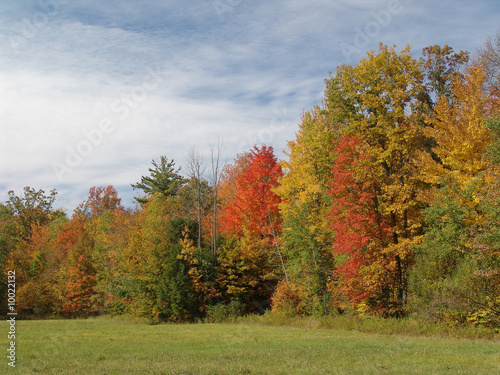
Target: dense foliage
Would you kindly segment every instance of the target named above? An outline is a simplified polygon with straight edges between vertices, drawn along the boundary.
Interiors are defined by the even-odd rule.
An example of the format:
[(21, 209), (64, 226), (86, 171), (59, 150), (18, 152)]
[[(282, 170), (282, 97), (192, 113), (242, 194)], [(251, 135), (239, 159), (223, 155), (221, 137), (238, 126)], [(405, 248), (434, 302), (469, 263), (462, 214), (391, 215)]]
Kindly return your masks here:
[(134, 187), (143, 191), (136, 210), (124, 209), (114, 187), (91, 187), (88, 198), (69, 217), (52, 207), (57, 193), (28, 188), (18, 197), (11, 190), (8, 200), (0, 205), (0, 257), (3, 269), (16, 270), (18, 311), (26, 315), (45, 316), (50, 315), (77, 316), (108, 313), (131, 313), (158, 321), (181, 321), (223, 314), (235, 305), (237, 313), (266, 311), (284, 315), (352, 314), (400, 317), (413, 314), (430, 321), (442, 320), (451, 323), (500, 327), (500, 121), (498, 102), (498, 66), (486, 57), (496, 46), (490, 42), (481, 56), (470, 63), (468, 52), (455, 53), (451, 47), (430, 46), (416, 59), (407, 47), (399, 52), (382, 44), (354, 66), (342, 65), (327, 79), (323, 104), (304, 114), (295, 139), (289, 142), (285, 160), (278, 161), (271, 146), (260, 146), (239, 154), (234, 162), (206, 177), (203, 157), (191, 150), (187, 177), (164, 155)]

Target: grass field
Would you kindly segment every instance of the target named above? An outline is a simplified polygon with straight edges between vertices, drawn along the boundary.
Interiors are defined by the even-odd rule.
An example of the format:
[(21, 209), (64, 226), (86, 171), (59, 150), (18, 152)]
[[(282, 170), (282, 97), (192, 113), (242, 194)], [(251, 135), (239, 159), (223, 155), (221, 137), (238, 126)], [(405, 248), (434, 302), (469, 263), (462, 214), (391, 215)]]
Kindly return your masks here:
[[(500, 374), (500, 343), (496, 341), (374, 334), (330, 329), (316, 329), (246, 323), (230, 324), (154, 325), (139, 324), (120, 319), (18, 321), (16, 327), (16, 369), (10, 368), (5, 354), (0, 365), (0, 374), (205, 374), (454, 374)], [(4, 353), (8, 351), (8, 326), (4, 320), (0, 325)]]

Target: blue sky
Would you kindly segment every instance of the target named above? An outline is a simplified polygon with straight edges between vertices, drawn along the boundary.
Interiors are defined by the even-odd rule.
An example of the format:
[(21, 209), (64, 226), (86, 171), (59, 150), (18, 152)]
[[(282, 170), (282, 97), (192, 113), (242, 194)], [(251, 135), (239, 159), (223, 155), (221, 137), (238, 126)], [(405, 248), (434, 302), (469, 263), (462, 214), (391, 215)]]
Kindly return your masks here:
[(0, 201), (6, 200), (8, 189), (20, 194), (24, 185), (47, 190), (55, 187), (59, 193), (56, 205), (70, 211), (87, 196), (89, 187), (115, 185), (126, 206), (133, 206), (134, 193), (130, 186), (146, 174), (152, 160), (165, 155), (182, 167), (191, 146), (208, 155), (209, 145), (223, 139), (225, 147), (224, 157), (229, 163), (239, 151), (248, 151), (255, 143), (272, 145), (281, 159), (288, 140), (293, 139), (303, 112), (321, 103), (325, 77), (343, 63), (355, 64), (380, 42), (402, 48), (410, 43), (414, 55), (419, 55), (423, 47), (433, 44), (447, 45), (474, 53), (488, 35), (494, 35), (500, 28), (500, 4), (495, 0), (463, 1), (369, 0), (292, 0), (122, 1), (42, 0), (38, 1), (6, 0), (0, 3)]

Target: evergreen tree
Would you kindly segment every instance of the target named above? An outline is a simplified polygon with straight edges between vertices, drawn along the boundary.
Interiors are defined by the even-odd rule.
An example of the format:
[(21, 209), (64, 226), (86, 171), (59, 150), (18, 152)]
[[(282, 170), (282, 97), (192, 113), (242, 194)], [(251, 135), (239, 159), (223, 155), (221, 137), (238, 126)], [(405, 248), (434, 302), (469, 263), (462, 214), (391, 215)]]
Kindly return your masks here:
[(175, 169), (175, 164), (173, 160), (169, 161), (165, 156), (160, 156), (160, 164), (153, 160), (152, 159), (153, 168), (149, 168), (150, 176), (142, 176), (140, 182), (130, 185), (135, 189), (141, 189), (145, 193), (145, 197), (136, 197), (137, 202), (142, 204), (146, 203), (151, 195), (155, 193), (160, 193), (162, 196), (167, 197), (176, 196), (179, 190), (185, 182), (185, 180), (179, 173), (181, 168)]

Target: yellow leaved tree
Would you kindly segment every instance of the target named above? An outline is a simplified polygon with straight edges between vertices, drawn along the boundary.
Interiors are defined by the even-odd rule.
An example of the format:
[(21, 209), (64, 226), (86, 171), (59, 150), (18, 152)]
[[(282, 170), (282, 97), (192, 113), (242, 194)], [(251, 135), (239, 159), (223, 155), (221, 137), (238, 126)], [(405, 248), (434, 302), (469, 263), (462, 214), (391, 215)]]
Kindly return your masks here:
[[(326, 195), (333, 161), (333, 153), (338, 135), (337, 124), (325, 108), (316, 107), (304, 114), (295, 139), (288, 142), (287, 160), (281, 161), (284, 173), (274, 191), (281, 197), (280, 210), (283, 219), (282, 242), (292, 285), (301, 285), (306, 291), (295, 298), (308, 299), (300, 302), (305, 312), (312, 313), (325, 308), (325, 299), (327, 282), (333, 265), (333, 260), (331, 254), (332, 234), (329, 223), (330, 198)], [(279, 294), (277, 294), (272, 306), (287, 306), (287, 301), (278, 301)]]
[[(488, 169), (491, 163), (486, 156), (487, 149), (491, 142), (490, 130), (485, 126), (485, 108), (487, 97), (483, 90), (485, 78), (484, 72), (479, 65), (472, 65), (466, 69), (464, 75), (457, 77), (452, 84), (453, 99), (450, 101), (444, 97), (439, 98), (432, 117), (427, 115), (426, 121), (430, 126), (425, 128), (425, 135), (435, 142), (436, 146), (432, 149), (432, 153), (421, 153), (419, 159), (420, 179), (435, 188), (426, 191), (420, 198), (427, 203), (431, 204), (438, 190), (439, 185), (443, 178), (450, 179), (461, 191), (491, 180), (488, 176)], [(478, 197), (474, 195), (471, 202), (460, 202), (472, 208), (478, 204)]]
[(500, 324), (500, 301), (497, 297), (500, 286), (498, 275), (499, 257), (497, 236), (499, 219), (497, 194), (493, 193), (498, 190), (498, 168), (488, 153), (494, 141), (491, 129), (487, 125), (487, 108), (488, 96), (484, 89), (485, 74), (479, 64), (473, 64), (453, 81), (451, 99), (440, 97), (432, 115), (425, 119), (430, 126), (425, 129), (425, 133), (435, 144), (430, 153), (422, 153), (419, 159), (420, 179), (432, 187), (418, 198), (431, 206), (425, 210), (426, 232), (421, 245), (415, 248), (416, 260), (412, 274), (413, 308), (422, 316), (431, 319), (440, 319), (453, 323)]

